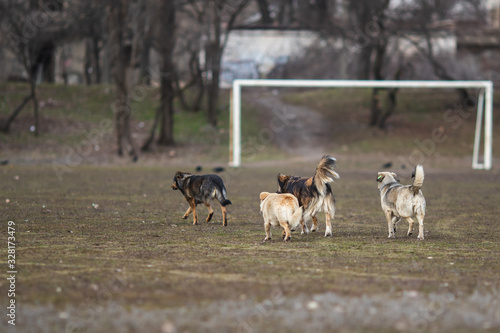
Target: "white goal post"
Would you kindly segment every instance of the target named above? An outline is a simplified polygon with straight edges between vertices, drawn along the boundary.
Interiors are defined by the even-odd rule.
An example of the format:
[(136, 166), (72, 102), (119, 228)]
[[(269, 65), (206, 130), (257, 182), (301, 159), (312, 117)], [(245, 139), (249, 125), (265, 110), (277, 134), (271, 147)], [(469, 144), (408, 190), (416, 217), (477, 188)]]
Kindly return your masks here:
[[(241, 87), (290, 87), (313, 88), (429, 88), (472, 88), (479, 89), (477, 108), (477, 114), (475, 136), (474, 140), (472, 168), (477, 169), (490, 170), (492, 167), (492, 146), (493, 124), (493, 85), (492, 81), (426, 81), (392, 80), (383, 81), (373, 80), (277, 80), (265, 79), (247, 80), (237, 79), (233, 81), (232, 96), (230, 102), (230, 149), (229, 165), (235, 167), (241, 166)], [(484, 114), (484, 151), (483, 162), (479, 164), (479, 154), (483, 121)]]

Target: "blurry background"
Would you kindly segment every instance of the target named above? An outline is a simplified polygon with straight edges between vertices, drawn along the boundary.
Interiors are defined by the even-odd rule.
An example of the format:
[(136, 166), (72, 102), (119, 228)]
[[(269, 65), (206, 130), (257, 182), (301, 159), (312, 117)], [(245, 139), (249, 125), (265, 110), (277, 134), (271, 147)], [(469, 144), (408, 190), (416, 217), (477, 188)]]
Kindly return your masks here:
[[(196, 155), (219, 161), (227, 161), (229, 103), (228, 90), (234, 78), (313, 79), (333, 79), (498, 80), (500, 72), (500, 4), (498, 0), (221, 0), (118, 0), (96, 1), (64, 0), (1, 0), (0, 5), (0, 143), (2, 159), (38, 160), (43, 156), (56, 160), (74, 152), (82, 160), (100, 161), (128, 153), (136, 161), (141, 151), (159, 152), (168, 158)], [(273, 110), (290, 111), (296, 123), (304, 123), (303, 119), (313, 117), (317, 121), (290, 129), (307, 137), (319, 137), (311, 143), (332, 150), (371, 152), (379, 139), (382, 148), (397, 137), (397, 130), (404, 130), (402, 149), (408, 149), (407, 135), (428, 137), (434, 127), (446, 133), (451, 124), (461, 155), (471, 155), (476, 93), (462, 89), (457, 91), (400, 91), (396, 89), (332, 90), (271, 90), (245, 88), (243, 141), (248, 144), (261, 128), (268, 126)], [(260, 140), (261, 145), (250, 143), (265, 159), (291, 151), (301, 145), (274, 133), (272, 140)], [(447, 110), (452, 110), (461, 123), (443, 120)], [(303, 116), (292, 107), (301, 106)]]

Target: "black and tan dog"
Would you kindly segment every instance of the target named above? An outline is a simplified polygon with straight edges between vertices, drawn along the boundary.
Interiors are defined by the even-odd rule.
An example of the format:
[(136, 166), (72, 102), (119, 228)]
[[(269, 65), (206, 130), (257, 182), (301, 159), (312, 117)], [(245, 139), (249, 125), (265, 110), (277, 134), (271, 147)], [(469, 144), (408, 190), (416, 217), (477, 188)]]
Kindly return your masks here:
[(225, 206), (231, 204), (227, 197), (227, 193), (222, 179), (218, 176), (213, 174), (205, 175), (193, 175), (189, 173), (178, 171), (174, 177), (172, 187), (173, 190), (180, 190), (188, 202), (190, 206), (182, 218), (186, 220), (192, 211), (195, 225), (197, 224), (197, 219), (196, 208), (197, 204), (204, 203), (207, 208), (208, 208), (209, 214), (206, 219), (207, 224), (210, 221), (215, 211), (211, 207), (211, 201), (216, 198), (220, 203), (223, 216), (223, 225), (227, 227), (227, 214)]
[(379, 172), (377, 176), (378, 187), (381, 198), (381, 205), (388, 223), (389, 238), (395, 238), (396, 224), (404, 217), (409, 223), (407, 235), (412, 235), (414, 222), (413, 217), (417, 218), (419, 225), (418, 239), (424, 240), (424, 221), (426, 206), (426, 202), (421, 190), (424, 180), (424, 170), (421, 165), (417, 165), (412, 175), (414, 180), (412, 185), (402, 185), (399, 180), (398, 176), (393, 172)]
[(279, 188), (277, 193), (291, 193), (298, 199), (299, 205), (304, 209), (303, 217), (301, 221), (302, 233), (309, 232), (306, 222), (312, 218), (313, 222), (311, 230), (316, 232), (317, 228), (317, 221), (316, 214), (324, 211), (326, 219), (326, 225), (325, 236), (332, 236), (331, 220), (333, 220), (335, 213), (335, 201), (330, 184), (341, 177), (333, 170), (336, 164), (336, 159), (328, 155), (323, 156), (316, 169), (315, 175), (309, 178), (305, 178), (279, 174), (278, 179)]

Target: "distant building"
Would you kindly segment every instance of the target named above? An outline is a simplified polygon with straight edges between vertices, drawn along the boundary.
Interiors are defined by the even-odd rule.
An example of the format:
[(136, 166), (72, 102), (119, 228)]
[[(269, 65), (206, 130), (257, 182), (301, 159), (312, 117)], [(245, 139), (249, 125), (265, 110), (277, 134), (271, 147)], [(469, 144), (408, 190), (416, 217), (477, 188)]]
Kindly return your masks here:
[(277, 66), (285, 63), (291, 58), (300, 56), (305, 50), (316, 42), (320, 37), (316, 32), (308, 30), (288, 29), (237, 29), (230, 32), (227, 44), (222, 57), (222, 65), (221, 86), (228, 86), (235, 79), (249, 79), (266, 78), (267, 74)]

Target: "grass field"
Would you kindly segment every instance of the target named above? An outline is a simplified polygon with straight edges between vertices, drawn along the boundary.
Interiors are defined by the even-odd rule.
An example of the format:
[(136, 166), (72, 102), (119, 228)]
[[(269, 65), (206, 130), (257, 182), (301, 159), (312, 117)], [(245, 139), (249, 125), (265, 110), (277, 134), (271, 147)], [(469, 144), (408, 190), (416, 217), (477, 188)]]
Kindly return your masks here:
[[(428, 204), (425, 242), (404, 236), (406, 224), (401, 222), (396, 239), (387, 239), (386, 225), (380, 207), (374, 172), (343, 167), (339, 159), (340, 181), (334, 184), (338, 212), (334, 222), (333, 237), (324, 238), (324, 224), (320, 224), (320, 232), (304, 235), (295, 232), (290, 243), (282, 243), (279, 229), (273, 229), (273, 241), (263, 244), (264, 233), (258, 198), (260, 191), (276, 189), (275, 177), (278, 170), (303, 175), (313, 173), (316, 162), (248, 168), (223, 173), (233, 205), (229, 209), (229, 226), (222, 227), (220, 210), (216, 210), (214, 221), (193, 226), (191, 219), (181, 220), (187, 205), (180, 192), (170, 190), (170, 180), (176, 169), (169, 167), (79, 167), (59, 181), (51, 166), (8, 166), (1, 169), (2, 186), (0, 209), (4, 227), (1, 233), (6, 238), (6, 221), (16, 222), (18, 281), (18, 330), (28, 332), (57, 332), (74, 326), (77, 331), (141, 332), (146, 326), (157, 332), (166, 331), (234, 331), (238, 329), (261, 332), (308, 330), (311, 319), (318, 331), (326, 331), (342, 322), (345, 329), (373, 330), (474, 331), (500, 327), (499, 283), (500, 267), (500, 228), (498, 224), (500, 193), (496, 172), (485, 172), (428, 170), (424, 191)], [(396, 317), (388, 315), (404, 304), (410, 308)], [(207, 210), (200, 206), (199, 214), (202, 221)], [(408, 175), (402, 175), (402, 182), (410, 182)], [(385, 321), (367, 319), (389, 316)], [(0, 285), (4, 291), (7, 285), (4, 279)], [(460, 319), (450, 323), (447, 316)], [(259, 312), (262, 307), (271, 307), (263, 313)], [(291, 314), (281, 313), (282, 307)]]
[[(192, 171), (200, 164), (205, 174), (227, 161), (228, 120), (227, 105), (221, 105), (221, 125), (216, 129), (206, 128), (203, 113), (176, 112), (176, 147), (156, 147), (154, 153), (142, 155), (138, 163), (112, 156), (114, 150), (112, 132), (101, 133), (99, 148), (74, 160), (68, 149), (78, 150), (102, 119), (113, 118), (109, 107), (114, 99), (109, 87), (65, 87), (41, 85), (41, 101), (51, 104), (42, 109), (42, 133), (37, 139), (28, 131), (32, 121), (29, 108), (13, 125), (12, 134), (0, 134), (0, 161), (9, 160), (8, 165), (0, 166), (0, 211), (3, 243), (7, 245), (8, 221), (15, 222), (17, 327), (7, 324), (8, 317), (2, 312), (0, 332), (334, 332), (497, 332), (500, 328), (500, 206), (499, 168), (487, 172), (470, 170), (470, 160), (474, 117), (466, 117), (456, 129), (441, 116), (453, 99), (443, 94), (420, 100), (411, 92), (401, 95), (401, 108), (386, 132), (373, 131), (364, 125), (367, 116), (366, 91), (358, 94), (351, 91), (321, 90), (294, 92), (280, 96), (286, 103), (305, 104), (334, 121), (331, 137), (325, 137), (325, 152), (337, 157), (340, 180), (332, 185), (338, 203), (332, 237), (324, 238), (324, 216), (320, 216), (319, 232), (303, 235), (294, 231), (291, 242), (282, 242), (280, 229), (272, 229), (273, 240), (262, 244), (265, 234), (258, 201), (260, 191), (275, 191), (277, 173), (311, 176), (321, 156), (294, 156), (259, 138), (258, 131), (270, 123), (255, 106), (244, 105), (243, 143), (256, 153), (243, 155), (244, 167), (221, 172), (233, 204), (228, 207), (228, 227), (222, 227), (220, 209), (216, 207), (213, 221), (205, 224), (206, 207), (198, 206), (199, 225), (192, 226), (192, 219), (181, 220), (188, 205), (180, 193), (170, 188), (175, 170)], [(395, 239), (387, 239), (387, 224), (381, 209), (375, 176), (389, 160), (405, 185), (412, 182), (410, 165), (401, 165), (415, 147), (415, 139), (428, 140), (431, 129), (443, 126), (449, 138), (425, 158), (426, 178), (423, 189), (426, 199), (425, 242), (405, 235), (406, 222), (401, 222)], [(158, 96), (152, 89), (145, 99), (133, 102), (133, 129), (138, 142), (147, 135)], [(23, 97), (24, 85), (1, 85), (5, 94), (0, 96), (0, 116), (4, 118)], [(0, 303), (7, 312), (9, 280), (0, 279)], [(494, 157), (500, 153), (500, 136), (494, 136)], [(6, 246), (2, 262), (7, 262)], [(496, 119), (495, 134), (500, 129)]]

